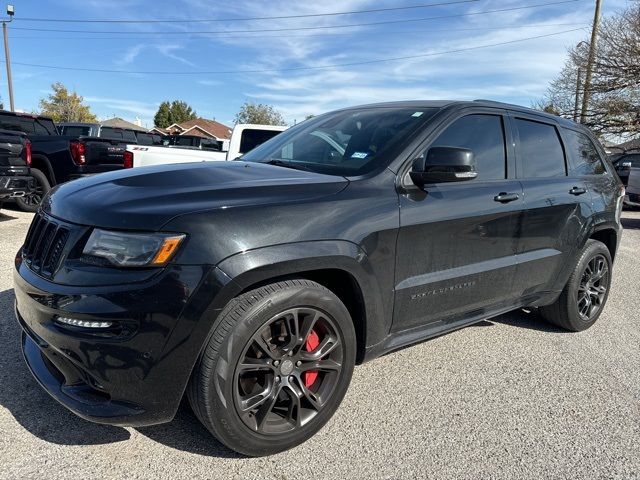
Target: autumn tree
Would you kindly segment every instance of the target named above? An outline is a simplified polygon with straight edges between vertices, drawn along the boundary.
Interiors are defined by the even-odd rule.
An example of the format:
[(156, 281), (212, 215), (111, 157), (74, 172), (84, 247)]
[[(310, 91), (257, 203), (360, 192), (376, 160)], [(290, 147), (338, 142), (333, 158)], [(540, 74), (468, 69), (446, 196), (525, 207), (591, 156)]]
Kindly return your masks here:
[(40, 100), (39, 104), (40, 114), (51, 118), (56, 122), (97, 122), (96, 116), (91, 112), (90, 107), (83, 103), (84, 99), (74, 91), (70, 92), (62, 83), (58, 82), (51, 85), (52, 93), (48, 97)]
[(161, 103), (154, 117), (154, 126), (162, 128), (166, 128), (171, 125), (176, 123), (180, 123), (197, 118), (196, 112), (184, 101), (175, 100), (171, 102), (165, 101)]
[(281, 113), (276, 110), (273, 106), (246, 102), (242, 106), (240, 110), (236, 115), (234, 120), (235, 124), (256, 124), (281, 126), (286, 125), (286, 123)]
[[(590, 91), (590, 100), (586, 114), (585, 124), (597, 133), (606, 136), (629, 138), (640, 137), (640, 1), (619, 13), (603, 19), (601, 26), (593, 68), (593, 75)], [(568, 52), (568, 57), (564, 66), (560, 73), (551, 83), (543, 99), (535, 103), (535, 107), (570, 118), (579, 117), (580, 113), (589, 46), (587, 42), (581, 42)], [(576, 89), (578, 93), (578, 108), (576, 113)]]

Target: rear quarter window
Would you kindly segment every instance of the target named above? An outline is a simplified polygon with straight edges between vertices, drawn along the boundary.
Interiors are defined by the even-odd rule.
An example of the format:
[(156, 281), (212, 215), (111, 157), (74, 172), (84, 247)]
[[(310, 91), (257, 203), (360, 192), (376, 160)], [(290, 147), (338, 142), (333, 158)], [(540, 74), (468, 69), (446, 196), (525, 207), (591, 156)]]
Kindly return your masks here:
[(515, 124), (519, 139), (516, 143), (516, 147), (522, 170), (520, 177), (529, 178), (566, 176), (566, 166), (564, 150), (557, 130), (554, 125), (519, 118), (515, 118)]
[(564, 131), (568, 151), (571, 156), (573, 161), (573, 165), (571, 169), (571, 174), (582, 175), (595, 175), (604, 174), (606, 170), (599, 153), (590, 138), (585, 134), (571, 130), (565, 130)]

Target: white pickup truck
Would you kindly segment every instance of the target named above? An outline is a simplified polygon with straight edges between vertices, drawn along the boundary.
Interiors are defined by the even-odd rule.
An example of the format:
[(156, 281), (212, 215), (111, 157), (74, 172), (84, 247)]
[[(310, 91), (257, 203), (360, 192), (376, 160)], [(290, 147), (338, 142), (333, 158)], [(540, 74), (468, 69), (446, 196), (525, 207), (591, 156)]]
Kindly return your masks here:
[(133, 167), (167, 164), (206, 161), (221, 161), (232, 160), (249, 151), (280, 133), (289, 127), (281, 126), (246, 124), (238, 124), (233, 129), (229, 143), (228, 151), (219, 151), (177, 146), (157, 146), (127, 145), (126, 150), (133, 155)]

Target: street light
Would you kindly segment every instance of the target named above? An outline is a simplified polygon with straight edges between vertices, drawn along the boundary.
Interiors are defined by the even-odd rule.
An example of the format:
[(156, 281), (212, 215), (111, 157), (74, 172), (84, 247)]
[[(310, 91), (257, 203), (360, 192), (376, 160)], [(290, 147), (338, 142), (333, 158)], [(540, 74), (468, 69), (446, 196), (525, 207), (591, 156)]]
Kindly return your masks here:
[(9, 4), (7, 7), (6, 12), (9, 17), (8, 21), (4, 20), (2, 21), (3, 29), (4, 40), (5, 54), (5, 61), (7, 72), (7, 79), (9, 94), (10, 110), (14, 113), (14, 102), (10, 58), (8, 40), (7, 23), (10, 23), (13, 19), (14, 13), (14, 6)]

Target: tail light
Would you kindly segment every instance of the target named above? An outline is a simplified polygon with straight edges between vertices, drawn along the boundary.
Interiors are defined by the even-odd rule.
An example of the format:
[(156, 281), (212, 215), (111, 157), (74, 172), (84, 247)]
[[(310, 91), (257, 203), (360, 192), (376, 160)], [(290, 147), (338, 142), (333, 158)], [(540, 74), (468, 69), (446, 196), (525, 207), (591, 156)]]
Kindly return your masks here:
[(26, 140), (24, 147), (24, 151), (26, 164), (30, 167), (32, 163), (32, 145), (30, 141)]
[(125, 150), (124, 154), (123, 155), (124, 162), (123, 163), (124, 168), (132, 168), (133, 166), (133, 160), (134, 156), (133, 152), (127, 151)]
[(70, 141), (70, 149), (73, 162), (77, 165), (84, 165), (86, 162), (85, 153), (86, 151), (85, 144), (79, 141)]

